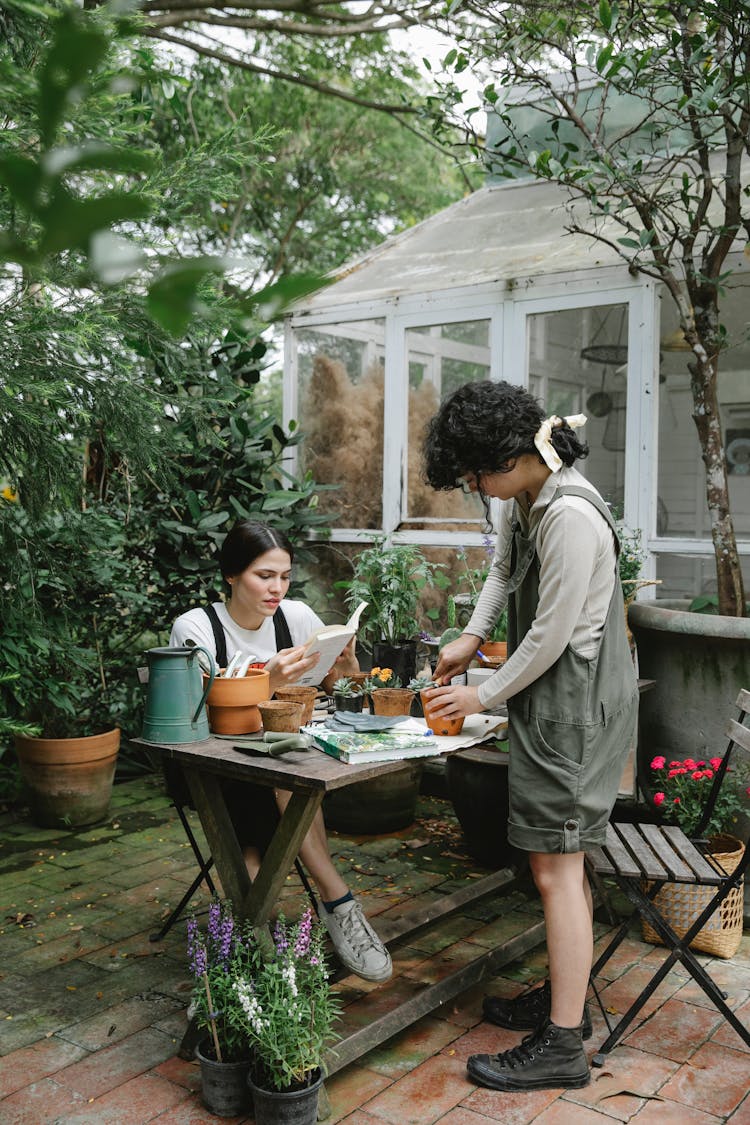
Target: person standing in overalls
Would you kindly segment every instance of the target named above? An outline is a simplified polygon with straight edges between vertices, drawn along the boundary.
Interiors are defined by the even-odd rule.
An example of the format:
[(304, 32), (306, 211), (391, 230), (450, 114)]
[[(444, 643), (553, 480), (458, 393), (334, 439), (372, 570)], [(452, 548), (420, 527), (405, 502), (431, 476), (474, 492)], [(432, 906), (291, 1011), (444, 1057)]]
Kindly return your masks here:
[[(509, 721), (509, 843), (529, 853), (529, 865), (543, 904), (550, 980), (512, 1000), (485, 997), (484, 1017), (502, 1027), (530, 1032), (519, 1046), (496, 1055), (474, 1055), (468, 1059), (468, 1074), (479, 1084), (502, 1091), (584, 1087), (591, 1079), (582, 1040), (592, 1033), (585, 1001), (593, 954), (592, 897), (584, 866), (584, 851), (602, 842), (636, 727), (638, 697), (636, 677), (626, 635), (623, 598), (618, 569), (619, 543), (613, 518), (598, 492), (572, 465), (589, 452), (573, 431), (586, 422), (583, 416), (548, 418), (536, 399), (523, 388), (505, 383), (477, 382), (462, 386), (443, 402), (427, 428), (424, 444), (425, 476), (435, 490), (465, 487), (480, 494), (489, 513), (489, 497), (504, 500), (493, 562), (475, 610), (462, 635), (441, 650), (435, 677), (443, 686), (433, 689), (430, 710), (447, 717), (467, 716), (507, 702)], [(508, 613), (508, 661), (478, 687), (449, 683), (464, 672), (507, 605)]]

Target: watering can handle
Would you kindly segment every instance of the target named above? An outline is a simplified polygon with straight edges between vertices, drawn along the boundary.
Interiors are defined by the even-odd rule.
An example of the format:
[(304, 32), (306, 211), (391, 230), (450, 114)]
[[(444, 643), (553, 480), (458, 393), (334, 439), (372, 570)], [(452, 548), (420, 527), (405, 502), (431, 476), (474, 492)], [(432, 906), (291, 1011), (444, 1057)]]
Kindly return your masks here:
[(203, 692), (196, 711), (191, 720), (191, 723), (196, 723), (203, 707), (216, 675), (216, 665), (213, 656), (205, 647), (196, 645), (192, 650), (188, 659), (190, 660), (201, 651), (208, 658), (209, 664), (209, 679)]

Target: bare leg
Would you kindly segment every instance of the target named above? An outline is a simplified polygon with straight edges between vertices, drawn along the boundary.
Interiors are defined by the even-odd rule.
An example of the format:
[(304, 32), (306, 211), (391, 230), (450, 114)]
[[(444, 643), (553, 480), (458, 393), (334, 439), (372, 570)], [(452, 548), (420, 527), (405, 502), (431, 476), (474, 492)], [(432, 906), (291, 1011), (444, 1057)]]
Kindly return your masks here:
[[(331, 858), (328, 846), (327, 834), (322, 812), (319, 809), (300, 848), (299, 856), (316, 885), (323, 901), (332, 902), (348, 894), (349, 888), (335, 867)], [(283, 813), (291, 796), (288, 791), (274, 790), (279, 809)]]
[(592, 896), (584, 868), (584, 853), (565, 854), (530, 853), (530, 866), (544, 908), (551, 988), (551, 1021), (559, 1027), (568, 1028), (576, 1027), (581, 1023), (593, 955)]

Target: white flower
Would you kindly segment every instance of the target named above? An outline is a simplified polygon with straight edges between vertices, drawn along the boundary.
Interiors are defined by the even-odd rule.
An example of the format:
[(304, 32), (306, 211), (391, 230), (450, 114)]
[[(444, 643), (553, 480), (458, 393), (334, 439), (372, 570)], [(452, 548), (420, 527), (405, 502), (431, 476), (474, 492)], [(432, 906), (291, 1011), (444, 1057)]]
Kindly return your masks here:
[(282, 969), (282, 978), (288, 986), (293, 997), (298, 996), (298, 990), (296, 980), (296, 970), (294, 964), (290, 962)]
[(257, 1036), (261, 1036), (264, 1029), (268, 1027), (268, 1021), (262, 1021), (262, 1008), (257, 998), (253, 993), (250, 985), (244, 981), (239, 981), (233, 984), (243, 1010), (252, 1029)]

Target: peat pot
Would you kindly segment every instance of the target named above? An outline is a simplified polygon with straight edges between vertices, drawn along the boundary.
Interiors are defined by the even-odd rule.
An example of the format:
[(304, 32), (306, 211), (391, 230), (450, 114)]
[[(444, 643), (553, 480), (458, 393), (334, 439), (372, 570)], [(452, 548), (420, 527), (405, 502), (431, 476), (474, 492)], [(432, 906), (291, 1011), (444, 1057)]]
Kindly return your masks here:
[(231, 1062), (220, 1062), (216, 1060), (210, 1041), (205, 1039), (198, 1046), (195, 1052), (200, 1068), (202, 1084), (202, 1097), (205, 1107), (212, 1113), (221, 1117), (235, 1117), (249, 1110), (251, 1106), (251, 1093), (248, 1085), (251, 1062), (247, 1060)]
[(16, 736), (15, 743), (21, 773), (29, 791), (31, 813), (34, 823), (44, 827), (78, 827), (94, 824), (104, 819), (108, 811), (120, 741), (120, 729), (115, 729), (89, 737), (53, 739)]
[(315, 1125), (317, 1120), (319, 1092), (322, 1084), (322, 1073), (318, 1070), (312, 1074), (311, 1084), (300, 1089), (287, 1091), (269, 1090), (255, 1085), (250, 1077), (248, 1082), (252, 1095), (254, 1107), (255, 1125)]
[(688, 601), (658, 599), (630, 604), (627, 620), (636, 643), (639, 676), (655, 680), (655, 687), (641, 696), (639, 713), (638, 782), (646, 794), (650, 794), (650, 762), (655, 754), (663, 754), (667, 759), (700, 758), (723, 754), (727, 744), (725, 729), (728, 719), (736, 718), (735, 703), (740, 690), (750, 685), (750, 619), (688, 612)]

